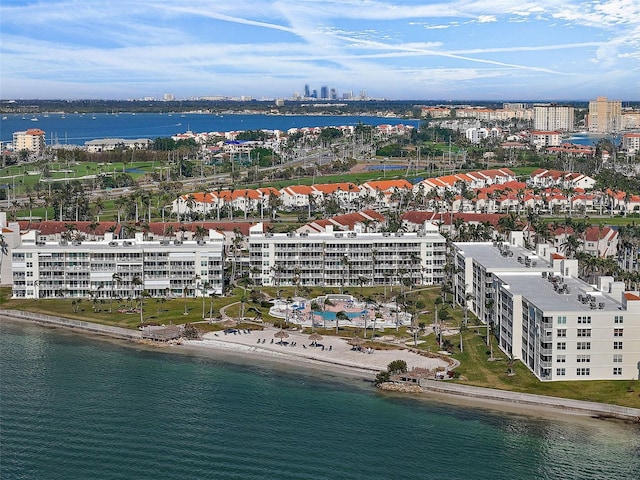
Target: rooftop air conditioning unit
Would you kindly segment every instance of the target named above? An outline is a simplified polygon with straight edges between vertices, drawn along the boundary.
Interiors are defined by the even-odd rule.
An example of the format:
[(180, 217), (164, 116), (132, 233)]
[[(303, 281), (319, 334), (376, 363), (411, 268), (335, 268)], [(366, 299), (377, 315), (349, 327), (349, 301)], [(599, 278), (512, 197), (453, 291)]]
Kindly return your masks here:
[(182, 245), (183, 241), (182, 243), (182, 240), (174, 240), (174, 245)]
[(64, 246), (68, 245), (68, 242), (65, 240), (61, 240), (59, 243), (59, 245)]
[(134, 242), (126, 240), (123, 242), (123, 246), (132, 246)]
[(110, 241), (108, 245), (112, 247), (114, 247), (118, 246), (118, 242), (114, 241)]

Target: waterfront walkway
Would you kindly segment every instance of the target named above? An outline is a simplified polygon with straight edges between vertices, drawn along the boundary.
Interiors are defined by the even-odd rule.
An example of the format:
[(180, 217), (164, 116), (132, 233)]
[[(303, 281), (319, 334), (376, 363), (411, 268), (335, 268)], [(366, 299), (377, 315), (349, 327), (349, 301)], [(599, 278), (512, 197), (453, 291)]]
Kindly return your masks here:
[(421, 389), (425, 392), (432, 392), (443, 393), (458, 396), (463, 396), (488, 400), (503, 401), (524, 405), (533, 405), (577, 412), (598, 417), (608, 417), (634, 421), (640, 423), (640, 409), (607, 404), (548, 396), (523, 393), (472, 386), (446, 382), (422, 379), (419, 384)]
[(24, 320), (45, 325), (56, 326), (81, 330), (125, 340), (134, 341), (142, 340), (142, 332), (135, 330), (112, 326), (98, 324), (90, 322), (69, 319), (48, 315), (17, 310), (0, 310), (0, 314), (18, 320)]

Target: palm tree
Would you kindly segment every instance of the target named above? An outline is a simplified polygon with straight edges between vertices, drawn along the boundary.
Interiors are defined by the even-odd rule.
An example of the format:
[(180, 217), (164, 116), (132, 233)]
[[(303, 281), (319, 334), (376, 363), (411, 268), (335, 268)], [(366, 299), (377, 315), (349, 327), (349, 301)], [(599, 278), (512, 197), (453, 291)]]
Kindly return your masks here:
[(336, 334), (338, 334), (339, 330), (339, 321), (341, 320), (346, 321), (350, 320), (347, 314), (343, 311), (340, 311), (335, 314), (336, 324)]
[(203, 240), (208, 234), (208, 230), (203, 227), (199, 225), (195, 227), (195, 231), (193, 236), (195, 240)]
[(89, 231), (91, 231), (94, 241), (95, 239), (95, 232), (100, 225), (100, 223), (95, 221), (93, 221), (87, 227)]
[(109, 313), (112, 313), (112, 305), (114, 293), (114, 287), (116, 282), (119, 283), (123, 280), (122, 279), (121, 277), (117, 272), (112, 274), (111, 291), (110, 298), (110, 302)]
[(164, 227), (163, 236), (165, 240), (166, 238), (167, 237), (171, 237), (175, 231), (175, 227), (172, 225), (168, 225)]
[[(143, 280), (137, 275), (132, 278), (131, 284), (133, 287), (133, 293), (135, 294), (139, 287), (143, 285)], [(137, 292), (139, 293), (137, 294), (140, 299), (140, 323), (143, 323), (143, 305), (141, 292)]]
[(2, 265), (4, 256), (8, 256), (8, 248), (9, 246), (5, 239), (4, 235), (0, 232), (0, 278), (1, 280)]
[(561, 246), (565, 255), (569, 258), (573, 258), (576, 253), (580, 247), (580, 241), (577, 236), (573, 234), (567, 235), (565, 233), (566, 237), (564, 241)]

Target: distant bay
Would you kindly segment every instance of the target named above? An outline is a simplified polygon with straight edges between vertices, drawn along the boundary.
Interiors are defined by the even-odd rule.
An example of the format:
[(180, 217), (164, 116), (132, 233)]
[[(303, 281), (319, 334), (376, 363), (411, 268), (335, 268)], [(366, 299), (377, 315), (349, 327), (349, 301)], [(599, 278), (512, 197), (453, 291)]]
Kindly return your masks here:
[(358, 479), (537, 480), (596, 479), (635, 480), (640, 469), (640, 432), (637, 425), (560, 414), (552, 418), (540, 418), (440, 403), (431, 399), (384, 394), (359, 380), (335, 376), (287, 365), (229, 358), (222, 352), (213, 357), (196, 354), (183, 355), (174, 350), (165, 351), (0, 319), (0, 476), (3, 480), (148, 479)]
[(36, 128), (46, 131), (46, 143), (78, 145), (82, 145), (89, 140), (105, 138), (120, 138), (127, 139), (167, 137), (190, 130), (194, 132), (222, 132), (240, 130), (254, 130), (261, 129), (286, 131), (291, 128), (339, 126), (355, 125), (362, 123), (367, 125), (396, 124), (411, 125), (418, 128), (420, 120), (389, 117), (359, 116), (300, 115), (233, 114), (187, 113), (121, 113), (117, 114), (107, 113), (90, 114), (68, 113), (52, 113), (45, 115), (32, 115), (12, 114), (3, 116), (0, 122), (0, 140), (11, 143), (13, 132)]

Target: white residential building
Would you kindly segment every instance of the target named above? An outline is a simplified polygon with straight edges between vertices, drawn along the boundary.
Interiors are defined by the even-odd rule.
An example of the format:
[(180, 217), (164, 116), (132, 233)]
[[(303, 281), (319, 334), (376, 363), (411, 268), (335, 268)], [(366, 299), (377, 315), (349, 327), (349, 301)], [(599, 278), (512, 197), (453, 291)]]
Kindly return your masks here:
[(186, 296), (191, 297), (223, 293), (224, 251), (224, 235), (210, 229), (208, 238), (200, 241), (184, 241), (176, 240), (144, 241), (142, 233), (137, 233), (135, 239), (116, 240), (109, 234), (105, 235), (105, 240), (97, 242), (46, 242), (38, 241), (35, 230), (24, 235), (20, 246), (14, 248), (12, 254), (13, 298), (53, 298), (60, 297), (83, 298), (125, 298), (138, 295), (145, 290), (153, 297)]
[(96, 153), (108, 151), (112, 151), (118, 149), (130, 149), (134, 150), (147, 149), (151, 148), (154, 142), (150, 139), (146, 138), (133, 139), (111, 138), (107, 138), (105, 139), (98, 139), (87, 141), (85, 143), (86, 150), (90, 153)]
[(547, 147), (560, 146), (561, 142), (561, 133), (558, 131), (545, 131), (535, 130), (531, 132), (531, 142), (537, 149), (541, 149)]
[(538, 252), (533, 252), (516, 245), (515, 236), (510, 243), (454, 243), (457, 272), (454, 278), (454, 293), (456, 301), (462, 304), (467, 296), (469, 310), (490, 327), (491, 334), (496, 335), (501, 349), (507, 354), (521, 361), (542, 381), (637, 379), (640, 356), (640, 296), (635, 292), (624, 292), (624, 282), (614, 282), (612, 277), (601, 277), (596, 288), (577, 279), (577, 260), (567, 260), (549, 247), (540, 247)]
[(534, 129), (544, 131), (551, 131), (555, 130), (566, 131), (573, 131), (575, 124), (575, 114), (574, 107), (570, 106), (564, 106), (553, 104), (534, 104), (533, 108), (534, 122)]
[(278, 286), (293, 285), (338, 287), (397, 285), (408, 279), (414, 285), (429, 285), (442, 283), (445, 260), (445, 239), (437, 231), (437, 226), (415, 233), (363, 233), (357, 229), (353, 231), (335, 231), (329, 225), (323, 233), (266, 233), (261, 223), (251, 228), (249, 238), (249, 248), (251, 275), (256, 284)]
[(622, 136), (622, 149), (630, 154), (634, 154), (640, 151), (640, 133), (627, 133)]

